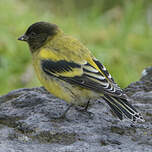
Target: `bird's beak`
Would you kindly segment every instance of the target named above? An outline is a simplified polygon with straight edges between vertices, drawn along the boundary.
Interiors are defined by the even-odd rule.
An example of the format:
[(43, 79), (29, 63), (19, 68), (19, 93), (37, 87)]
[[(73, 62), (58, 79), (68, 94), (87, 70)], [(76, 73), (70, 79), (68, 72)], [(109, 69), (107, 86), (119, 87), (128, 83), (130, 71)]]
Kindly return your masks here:
[(19, 37), (18, 40), (23, 41), (27, 41), (28, 40), (28, 36), (24, 35), (23, 35)]

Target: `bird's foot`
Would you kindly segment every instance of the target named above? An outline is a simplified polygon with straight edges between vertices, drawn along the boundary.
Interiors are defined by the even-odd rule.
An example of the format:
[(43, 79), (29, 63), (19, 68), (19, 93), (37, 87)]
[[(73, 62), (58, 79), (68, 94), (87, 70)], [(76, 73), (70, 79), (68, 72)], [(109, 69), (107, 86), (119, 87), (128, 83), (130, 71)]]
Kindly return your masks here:
[(76, 107), (76, 111), (77, 110), (87, 115), (88, 115), (89, 118), (93, 118), (94, 115), (95, 114), (89, 111), (85, 108), (82, 108)]
[(73, 105), (74, 104), (70, 104), (67, 109), (63, 112), (64, 113), (59, 116), (53, 117), (50, 118), (55, 119), (59, 119), (57, 120), (62, 119), (67, 119), (66, 114)]

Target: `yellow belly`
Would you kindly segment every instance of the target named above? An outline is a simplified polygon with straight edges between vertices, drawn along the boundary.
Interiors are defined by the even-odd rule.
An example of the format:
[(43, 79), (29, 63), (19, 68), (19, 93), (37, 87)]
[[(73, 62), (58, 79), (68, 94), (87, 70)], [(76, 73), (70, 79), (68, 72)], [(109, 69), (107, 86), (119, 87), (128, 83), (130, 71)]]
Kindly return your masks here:
[(34, 66), (36, 73), (38, 77), (38, 78), (44, 87), (53, 95), (67, 102), (68, 103), (72, 103), (78, 105), (82, 105), (88, 102), (88, 100), (93, 99), (91, 98), (96, 98), (100, 95), (90, 90), (73, 85), (70, 84), (64, 81), (54, 77), (52, 77), (48, 75), (43, 72), (40, 66), (36, 66), (40, 63), (35, 63)]

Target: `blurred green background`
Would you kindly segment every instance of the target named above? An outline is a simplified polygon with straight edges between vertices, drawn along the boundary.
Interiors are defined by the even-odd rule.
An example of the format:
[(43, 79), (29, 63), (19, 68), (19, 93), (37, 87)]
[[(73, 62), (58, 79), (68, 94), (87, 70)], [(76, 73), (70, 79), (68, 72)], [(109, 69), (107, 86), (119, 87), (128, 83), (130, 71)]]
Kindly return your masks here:
[(117, 83), (122, 87), (126, 87), (130, 83), (139, 79), (143, 69), (151, 65), (152, 65), (152, 0), (135, 0), (0, 0), (0, 94), (4, 94), (14, 89), (24, 87), (30, 87), (39, 86), (40, 84), (36, 77), (33, 70), (30, 53), (28, 47), (28, 45), (17, 40), (18, 37), (24, 33), (28, 26), (37, 21), (46, 21), (55, 23), (61, 27), (67, 34), (72, 35), (83, 42), (93, 53), (107, 68), (114, 78)]

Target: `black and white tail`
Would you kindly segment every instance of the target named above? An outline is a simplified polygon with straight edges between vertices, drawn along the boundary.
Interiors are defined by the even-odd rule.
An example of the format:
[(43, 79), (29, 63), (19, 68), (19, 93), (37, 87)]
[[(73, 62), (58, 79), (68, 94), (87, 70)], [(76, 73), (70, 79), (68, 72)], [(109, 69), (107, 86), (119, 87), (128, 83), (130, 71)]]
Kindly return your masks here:
[(137, 110), (130, 104), (129, 103), (127, 100), (128, 99), (123, 99), (119, 97), (110, 96), (108, 95), (104, 95), (103, 99), (104, 99), (114, 112), (119, 118), (121, 120), (123, 120), (123, 116), (126, 115), (124, 116), (133, 121), (134, 121), (134, 122), (139, 120), (144, 122), (144, 120), (141, 114), (137, 112)]

